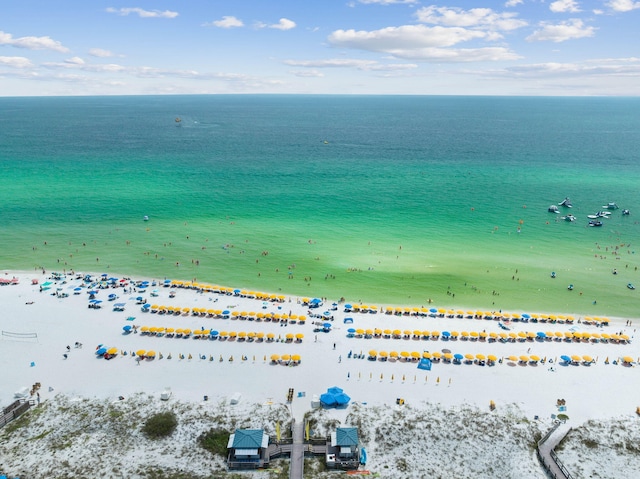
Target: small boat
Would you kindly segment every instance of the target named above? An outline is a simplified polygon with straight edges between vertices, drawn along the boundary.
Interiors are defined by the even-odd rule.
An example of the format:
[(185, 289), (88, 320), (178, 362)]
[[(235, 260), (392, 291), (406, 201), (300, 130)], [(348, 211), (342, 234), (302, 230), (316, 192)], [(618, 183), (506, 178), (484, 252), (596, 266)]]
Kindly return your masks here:
[(565, 197), (565, 198), (562, 202), (558, 203), (559, 206), (563, 206), (569, 208), (573, 207), (569, 197)]
[(635, 287), (632, 283), (628, 283), (627, 286), (628, 289), (633, 290), (635, 289)]
[(590, 221), (589, 222), (589, 226), (592, 227), (599, 227), (603, 226), (603, 225), (602, 221), (596, 220), (592, 220)]
[(591, 219), (608, 218), (611, 214), (610, 212), (606, 211), (598, 211), (598, 212), (592, 215), (587, 215), (588, 218)]
[(559, 213), (558, 207), (555, 205), (550, 205), (548, 209), (548, 212), (555, 213)]
[(571, 291), (574, 289), (574, 285), (573, 284), (569, 284), (567, 288), (570, 292)]
[(630, 210), (628, 209), (623, 209), (622, 214), (623, 215), (630, 215)]
[(176, 123), (181, 123), (181, 121), (182, 121), (180, 117), (176, 117), (175, 120)]
[(556, 278), (556, 274), (555, 272), (551, 272), (551, 278)]
[(604, 209), (614, 210), (619, 208), (619, 206), (614, 202), (610, 202), (606, 205), (601, 207)]
[(149, 216), (145, 215), (144, 217), (143, 215), (143, 221), (149, 221)]
[(568, 214), (570, 215), (563, 216), (562, 219), (568, 222), (572, 222), (576, 221), (576, 217), (574, 215)]

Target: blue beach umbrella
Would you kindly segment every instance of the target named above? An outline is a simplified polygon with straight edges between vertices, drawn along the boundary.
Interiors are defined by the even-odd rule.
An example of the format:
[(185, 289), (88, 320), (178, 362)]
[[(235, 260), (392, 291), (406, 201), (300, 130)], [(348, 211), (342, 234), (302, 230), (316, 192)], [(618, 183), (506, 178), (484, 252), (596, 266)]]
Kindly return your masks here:
[(447, 338), (451, 336), (451, 333), (448, 331), (443, 331), (442, 334), (443, 337), (447, 337)]
[(230, 311), (228, 310), (224, 310), (222, 313), (222, 315), (226, 316), (230, 315)]
[(461, 354), (459, 353), (455, 353), (457, 354), (454, 354), (454, 358), (457, 360), (461, 360), (465, 357)]
[(351, 304), (345, 304), (344, 307), (346, 310), (350, 310), (354, 308), (353, 307)]
[(567, 362), (571, 362), (571, 358), (570, 357), (566, 355), (562, 355), (560, 358), (564, 361)]
[(354, 333), (356, 332), (356, 329), (352, 328), (350, 328), (349, 327), (348, 332), (353, 334)]
[(217, 337), (219, 334), (219, 332), (215, 330), (211, 330), (210, 332), (210, 336)]
[(123, 331), (127, 333), (129, 333), (131, 331), (132, 327), (129, 325), (127, 325), (123, 327)]
[(532, 317), (528, 314), (522, 314), (521, 317), (525, 319), (529, 319)]
[(324, 322), (326, 323), (323, 324), (323, 328), (326, 329), (330, 329), (332, 327), (331, 323)]
[(99, 348), (96, 352), (97, 355), (100, 356), (104, 355), (107, 351), (107, 348), (101, 347), (103, 348)]
[(432, 313), (436, 313), (439, 311), (435, 308), (430, 308), (429, 312), (430, 311)]
[(543, 332), (537, 332), (536, 335), (537, 337), (542, 339), (546, 338), (546, 334)]

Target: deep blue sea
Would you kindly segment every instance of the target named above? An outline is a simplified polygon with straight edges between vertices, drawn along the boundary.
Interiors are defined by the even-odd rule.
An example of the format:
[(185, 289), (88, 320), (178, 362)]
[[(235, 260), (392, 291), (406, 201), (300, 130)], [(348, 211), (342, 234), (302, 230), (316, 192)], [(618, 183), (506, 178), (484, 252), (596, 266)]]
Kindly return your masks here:
[[(637, 317), (639, 292), (627, 288), (628, 283), (640, 285), (638, 246), (640, 238), (640, 98), (599, 98), (232, 95), (228, 96), (171, 96), (0, 98), (0, 222), (2, 226), (0, 268), (88, 271), (183, 279), (296, 295), (317, 296), (379, 304), (457, 307)], [(589, 227), (587, 217), (612, 201), (620, 205), (600, 227)], [(574, 206), (555, 215), (546, 210), (568, 195)], [(575, 223), (560, 219), (569, 212), (577, 217)]]

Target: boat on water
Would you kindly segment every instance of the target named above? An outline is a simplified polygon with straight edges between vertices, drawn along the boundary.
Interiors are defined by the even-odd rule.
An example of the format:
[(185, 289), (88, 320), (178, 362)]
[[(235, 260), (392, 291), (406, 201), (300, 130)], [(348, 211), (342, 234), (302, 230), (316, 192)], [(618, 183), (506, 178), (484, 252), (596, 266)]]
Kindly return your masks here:
[(586, 216), (590, 219), (609, 218), (609, 217), (611, 214), (611, 212), (607, 211), (599, 211), (594, 214)]
[(589, 226), (592, 227), (599, 227), (603, 226), (603, 222), (599, 220), (593, 220), (589, 221)]
[(569, 197), (565, 197), (565, 198), (562, 202), (558, 203), (559, 206), (563, 206), (569, 208), (570, 208), (573, 206)]
[(143, 215), (143, 221), (149, 221), (149, 216), (145, 215), (144, 217)]
[(622, 214), (623, 216), (630, 215), (630, 210), (628, 209), (623, 209)]
[(573, 215), (569, 214), (570, 215), (563, 216), (562, 219), (568, 222), (572, 222), (576, 221), (577, 218)]
[(606, 205), (602, 206), (603, 209), (614, 210), (619, 208), (619, 206), (614, 202), (610, 202)]
[(559, 213), (558, 207), (555, 205), (550, 205), (548, 208), (548, 212), (555, 213)]
[(628, 283), (627, 286), (628, 289), (634, 290), (635, 288), (635, 287), (632, 283)]

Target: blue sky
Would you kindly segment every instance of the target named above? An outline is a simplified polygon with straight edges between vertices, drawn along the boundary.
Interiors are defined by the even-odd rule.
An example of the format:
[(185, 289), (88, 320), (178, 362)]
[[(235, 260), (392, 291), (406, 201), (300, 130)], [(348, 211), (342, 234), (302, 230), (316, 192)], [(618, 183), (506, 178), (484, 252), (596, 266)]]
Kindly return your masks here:
[(79, 0), (6, 0), (0, 10), (0, 96), (68, 95), (289, 93), (297, 94), (533, 95), (640, 95), (640, 0), (445, 0), (439, 3), (417, 0)]

